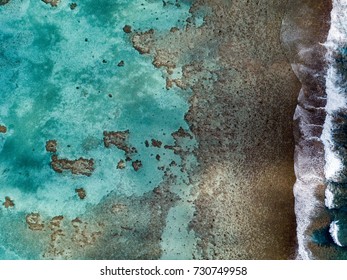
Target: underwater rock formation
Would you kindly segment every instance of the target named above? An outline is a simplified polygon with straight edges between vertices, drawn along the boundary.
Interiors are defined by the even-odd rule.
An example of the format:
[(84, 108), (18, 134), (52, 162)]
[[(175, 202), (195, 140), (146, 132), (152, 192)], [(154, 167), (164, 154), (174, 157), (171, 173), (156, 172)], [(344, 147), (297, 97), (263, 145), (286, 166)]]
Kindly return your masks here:
[(42, 0), (44, 3), (49, 4), (53, 7), (57, 7), (60, 1), (61, 0)]
[(6, 133), (7, 131), (7, 130), (6, 126), (2, 125), (0, 125), (0, 133)]
[(63, 159), (59, 159), (56, 155), (52, 155), (51, 162), (52, 169), (56, 172), (61, 173), (65, 170), (70, 170), (72, 174), (78, 174), (87, 176), (91, 176), (94, 170), (94, 160), (92, 159), (87, 159), (80, 157), (81, 158), (75, 160)]

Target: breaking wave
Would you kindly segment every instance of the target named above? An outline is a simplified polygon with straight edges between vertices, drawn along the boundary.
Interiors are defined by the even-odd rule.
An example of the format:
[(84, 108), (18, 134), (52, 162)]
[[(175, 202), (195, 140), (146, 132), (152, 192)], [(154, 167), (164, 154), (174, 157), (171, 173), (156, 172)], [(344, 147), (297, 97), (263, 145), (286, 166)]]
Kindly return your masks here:
[(287, 12), (282, 25), (282, 42), (292, 66), (293, 70), (302, 84), (298, 99), (298, 104), (294, 115), (295, 129), (294, 133), (296, 145), (295, 150), (295, 171), (297, 179), (294, 187), (295, 203), (295, 210), (297, 221), (297, 238), (298, 242), (297, 259), (309, 259), (317, 257), (312, 244), (317, 230), (321, 230), (323, 224), (330, 221), (324, 202), (324, 147), (321, 137), (325, 121), (326, 92), (325, 87), (326, 66), (325, 61), (326, 49), (323, 44), (327, 39), (329, 28), (329, 16), (331, 9), (330, 1), (292, 0), (288, 2)]
[(332, 220), (329, 231), (336, 245), (343, 247), (347, 245), (347, 215), (346, 211), (347, 205), (347, 108), (347, 9), (347, 0), (334, 0), (331, 15), (331, 24), (327, 40), (325, 44), (327, 49), (326, 58), (328, 66), (326, 78), (326, 89), (327, 103), (325, 108), (326, 112), (326, 117), (322, 137), (325, 154), (325, 165), (324, 170), (326, 182), (325, 199), (325, 204), (328, 209), (332, 211)]

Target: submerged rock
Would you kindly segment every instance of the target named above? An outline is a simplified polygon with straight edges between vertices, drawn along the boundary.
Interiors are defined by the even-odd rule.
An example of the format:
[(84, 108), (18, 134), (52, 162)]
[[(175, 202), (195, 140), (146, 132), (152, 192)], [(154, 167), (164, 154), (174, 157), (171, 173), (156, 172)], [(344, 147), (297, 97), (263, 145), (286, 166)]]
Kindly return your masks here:
[(124, 169), (126, 165), (126, 164), (124, 160), (120, 160), (117, 165), (117, 169)]
[(126, 33), (131, 33), (132, 31), (132, 27), (130, 25), (126, 25), (123, 27), (123, 31)]
[(36, 231), (40, 231), (43, 230), (44, 226), (44, 224), (41, 219), (41, 217), (39, 213), (31, 213), (26, 216), (26, 222), (30, 230)]
[(75, 191), (81, 200), (83, 200), (86, 196), (86, 192), (84, 188), (78, 188), (80, 189), (75, 189)]
[(70, 170), (72, 174), (77, 174), (81, 175), (90, 176), (94, 170), (94, 160), (92, 159), (86, 159), (81, 157), (78, 159), (74, 160), (64, 159), (60, 159), (55, 155), (53, 155), (51, 159), (51, 165), (54, 171), (58, 173), (62, 173), (65, 170)]
[(132, 165), (135, 171), (138, 171), (142, 166), (142, 162), (139, 160), (135, 160), (137, 161), (132, 162)]
[(57, 151), (57, 141), (55, 140), (49, 140), (46, 142), (46, 146), (45, 147), (47, 152), (49, 152), (56, 153)]
[(15, 205), (13, 201), (14, 200), (9, 199), (11, 198), (7, 196), (5, 198), (5, 202), (3, 204), (5, 208), (7, 208), (14, 207)]
[(158, 140), (152, 139), (151, 142), (152, 146), (155, 147), (160, 148), (162, 144), (162, 142)]
[(77, 7), (77, 3), (71, 3), (70, 5), (70, 9), (73, 10)]
[(0, 125), (0, 133), (6, 133), (7, 131), (7, 130), (6, 126), (2, 125)]
[(49, 4), (53, 7), (57, 7), (60, 1), (61, 0), (42, 0), (44, 3)]
[(176, 140), (179, 138), (183, 138), (187, 137), (191, 139), (193, 139), (192, 135), (185, 130), (181, 127), (176, 131), (177, 132), (172, 133), (173, 138)]
[(109, 131), (111, 132), (105, 131), (103, 132), (104, 138), (104, 144), (106, 148), (108, 148), (112, 145), (116, 146), (118, 149), (123, 150), (126, 154), (135, 153), (137, 152), (136, 148), (130, 146), (129, 141), (128, 143), (129, 134), (130, 134), (129, 130), (124, 130), (126, 131), (119, 131), (113, 132), (115, 131)]
[(154, 30), (152, 29), (148, 30), (148, 31), (135, 34), (132, 38), (133, 47), (141, 54), (149, 54), (151, 50), (154, 39)]

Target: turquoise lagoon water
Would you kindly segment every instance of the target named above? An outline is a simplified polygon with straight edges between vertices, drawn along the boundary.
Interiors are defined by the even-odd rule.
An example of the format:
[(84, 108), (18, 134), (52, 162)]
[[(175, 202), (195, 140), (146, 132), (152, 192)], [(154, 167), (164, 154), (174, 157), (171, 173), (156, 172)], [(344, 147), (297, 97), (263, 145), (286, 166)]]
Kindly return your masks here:
[[(163, 5), (163, 1), (145, 0), (94, 0), (78, 1), (76, 9), (70, 9), (70, 2), (62, 0), (56, 8), (41, 1), (29, 0), (13, 0), (8, 4), (0, 7), (0, 124), (7, 126), (7, 133), (0, 134), (0, 198), (1, 204), (0, 259), (25, 258), (40, 258), (40, 248), (34, 248), (17, 238), (28, 228), (23, 217), (29, 213), (38, 213), (46, 218), (61, 215), (72, 219), (84, 213), (89, 205), (97, 205), (109, 192), (125, 196), (140, 195), (152, 190), (163, 181), (163, 172), (157, 166), (168, 165), (172, 161), (181, 162), (181, 158), (170, 150), (146, 147), (145, 140), (157, 139), (168, 145), (175, 144), (171, 133), (180, 128), (189, 129), (183, 118), (188, 109), (188, 93), (176, 88), (166, 90), (162, 72), (153, 66), (150, 57), (141, 55), (133, 48), (128, 34), (124, 33), (123, 26), (127, 24), (132, 26), (133, 30), (143, 31), (153, 28), (158, 32), (167, 32), (172, 27), (183, 27), (189, 14), (190, 1), (180, 1)], [(57, 156), (68, 159), (93, 158), (95, 162), (95, 169), (92, 176), (74, 175), (69, 172), (55, 173), (50, 166), (50, 155), (45, 149), (46, 140), (57, 140)], [(113, 147), (106, 149), (103, 142), (103, 133), (105, 131), (120, 131), (129, 130), (129, 143), (139, 151), (131, 160), (142, 160), (143, 167), (136, 172), (128, 161), (126, 168), (122, 170), (116, 168), (118, 160), (125, 159), (124, 151)], [(183, 225), (189, 221), (192, 210), (181, 208)], [(175, 226), (171, 224), (165, 232), (164, 240), (175, 235)], [(84, 200), (78, 198), (74, 189), (85, 188), (87, 196)], [(7, 208), (2, 205), (6, 196), (11, 198), (16, 206)], [(176, 168), (180, 184), (184, 184), (187, 175)], [(189, 187), (184, 194), (177, 188), (176, 193), (189, 196)], [(189, 140), (188, 146), (194, 147), (194, 140)], [(181, 211), (174, 208), (169, 216)], [(116, 66), (123, 60), (124, 67)], [(160, 155), (160, 162), (154, 157)]]

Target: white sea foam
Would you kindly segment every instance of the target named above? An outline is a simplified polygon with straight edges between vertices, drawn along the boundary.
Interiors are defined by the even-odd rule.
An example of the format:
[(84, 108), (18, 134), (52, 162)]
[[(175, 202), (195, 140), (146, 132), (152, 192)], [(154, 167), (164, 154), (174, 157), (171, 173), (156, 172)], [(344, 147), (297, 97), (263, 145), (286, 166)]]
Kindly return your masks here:
[[(346, 97), (344, 94), (344, 89), (339, 86), (339, 77), (335, 68), (331, 67), (327, 70), (326, 85), (327, 101), (325, 109), (326, 109), (327, 113), (331, 113), (337, 110), (342, 109), (346, 107), (347, 101)], [(331, 50), (328, 54), (328, 55), (332, 55), (333, 50)]]
[[(322, 158), (320, 154), (316, 152), (315, 143), (319, 143), (320, 139), (313, 134), (311, 128), (310, 111), (303, 107), (298, 105), (295, 111), (294, 120), (298, 122), (302, 140), (305, 144), (297, 145), (295, 149), (295, 172), (297, 179), (294, 186), (295, 206), (295, 212), (297, 219), (298, 256), (298, 258), (305, 259), (311, 259), (312, 257), (310, 250), (306, 250), (307, 238), (305, 233), (311, 222), (314, 215), (314, 211), (319, 204), (319, 202), (315, 196), (317, 185), (322, 184), (322, 170), (316, 167), (322, 166)], [(298, 98), (304, 101), (304, 92), (301, 90)], [(304, 107), (307, 104), (303, 103)]]
[(339, 246), (344, 246), (340, 243), (338, 235), (339, 233), (339, 227), (338, 222), (340, 221), (334, 221), (330, 224), (330, 228), (329, 231), (335, 243)]
[[(326, 110), (327, 116), (323, 127), (322, 140), (324, 145), (325, 157), (325, 162), (324, 171), (326, 180), (336, 181), (340, 182), (341, 172), (344, 167), (341, 157), (334, 147), (334, 143), (332, 135), (332, 128), (339, 124), (334, 124), (334, 119), (332, 115), (339, 110), (347, 108), (347, 100), (345, 92), (346, 83), (341, 80), (341, 75), (338, 71), (335, 60), (336, 54), (341, 47), (345, 47), (347, 43), (347, 0), (334, 0), (331, 15), (331, 24), (327, 40), (328, 41), (324, 44), (327, 50), (326, 56), (326, 60), (328, 64), (328, 68), (326, 76), (326, 93), (327, 97)], [(339, 238), (339, 232), (340, 228), (338, 223), (335, 219), (330, 226), (330, 233), (335, 243), (339, 246), (343, 246)], [(328, 189), (325, 190), (325, 205), (331, 209), (335, 207), (334, 199), (335, 200), (334, 194)]]
[[(308, 235), (307, 230), (312, 227), (312, 223), (317, 219), (317, 209), (323, 209), (324, 202), (317, 197), (317, 193), (324, 184), (326, 179), (331, 180), (338, 179), (343, 169), (343, 165), (341, 160), (334, 149), (332, 136), (333, 120), (332, 114), (339, 110), (346, 108), (347, 100), (340, 86), (340, 80), (337, 74), (337, 69), (332, 66), (335, 61), (333, 56), (341, 45), (346, 42), (346, 35), (347, 13), (345, 13), (347, 6), (347, 0), (333, 0), (333, 9), (331, 12), (331, 27), (326, 42), (322, 45), (326, 47), (327, 51), (325, 59), (330, 66), (326, 74), (326, 105), (324, 108), (319, 107), (321, 103), (320, 99), (325, 98), (324, 96), (319, 97), (313, 96), (320, 93), (310, 92), (310, 96), (307, 95), (307, 87), (304, 86), (299, 95), (298, 102), (294, 117), (300, 133), (300, 138), (295, 150), (295, 171), (297, 180), (294, 186), (295, 204), (295, 211), (297, 219), (298, 258), (305, 259), (311, 259), (315, 257), (312, 253), (308, 246), (312, 238)], [(316, 48), (309, 48), (300, 42), (306, 42), (305, 31), (299, 29), (304, 27), (300, 27), (295, 33), (296, 35), (295, 39), (298, 45), (295, 47), (301, 60), (300, 64), (296, 62), (291, 65), (294, 71), (298, 76), (300, 81), (305, 85), (308, 74), (312, 78), (321, 78), (322, 73), (310, 68), (310, 62), (316, 55)], [(327, 189), (326, 194), (325, 204), (329, 207), (334, 207), (334, 194)], [(342, 245), (338, 238), (339, 226), (335, 223), (331, 225), (331, 232), (334, 237), (335, 243)], [(326, 114), (326, 118), (324, 124), (320, 123), (320, 117)], [(322, 144), (324, 147), (324, 155), (322, 149)], [(295, 27), (295, 21), (291, 24)]]
[(327, 188), (325, 191), (325, 203), (326, 207), (330, 208), (328, 209), (333, 209), (335, 207), (334, 200), (334, 194)]
[(343, 167), (343, 164), (341, 158), (334, 152), (333, 147), (333, 141), (331, 132), (332, 128), (333, 125), (331, 116), (327, 115), (326, 118), (325, 122), (323, 126), (323, 130), (321, 138), (324, 145), (325, 155), (325, 168), (324, 166), (325, 178), (328, 180), (338, 180), (338, 175), (341, 171)]
[(306, 181), (297, 180), (294, 186), (294, 193), (296, 200), (295, 208), (295, 212), (297, 219), (297, 228), (298, 250), (298, 258), (303, 259), (312, 259), (312, 253), (308, 250), (306, 248), (307, 241), (306, 230), (311, 223), (311, 220), (313, 216), (314, 210), (317, 206), (318, 202), (315, 196), (316, 184), (313, 182), (310, 183)]
[(347, 101), (346, 96), (344, 93), (345, 89), (341, 83), (337, 70), (334, 66), (334, 55), (340, 46), (344, 46), (347, 42), (347, 0), (335, 0), (333, 3), (333, 8), (331, 14), (331, 24), (326, 44), (325, 45), (327, 49), (326, 60), (330, 65), (327, 71), (326, 80), (326, 87), (327, 101), (326, 108), (327, 116), (324, 125), (322, 140), (324, 144), (325, 152), (325, 176), (327, 180), (335, 180), (343, 166), (342, 161), (333, 149), (333, 140), (331, 135), (331, 131), (333, 127), (333, 121), (331, 114), (338, 110), (347, 108)]

